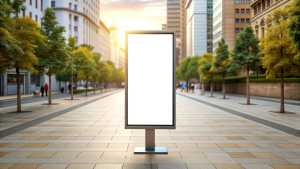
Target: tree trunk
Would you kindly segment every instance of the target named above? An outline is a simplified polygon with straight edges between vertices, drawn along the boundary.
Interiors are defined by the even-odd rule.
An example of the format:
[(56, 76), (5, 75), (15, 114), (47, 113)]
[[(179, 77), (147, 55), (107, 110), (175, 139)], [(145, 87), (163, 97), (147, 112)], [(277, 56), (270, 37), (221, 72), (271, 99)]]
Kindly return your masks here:
[(257, 77), (258, 79), (259, 70), (257, 70)]
[(51, 97), (52, 96), (51, 93), (51, 75), (49, 75), (49, 89), (48, 87), (49, 95), (49, 104), (52, 104)]
[(249, 77), (249, 69), (247, 66), (247, 105), (250, 105), (250, 90)]
[(210, 87), (211, 93), (211, 97), (213, 97), (213, 75), (211, 78)]
[(103, 86), (103, 82), (99, 82), (100, 85), (101, 83), (101, 94), (102, 92)]
[(20, 72), (19, 68), (16, 68), (17, 78), (17, 112), (21, 112), (21, 98), (20, 83), (21, 83), (20, 80)]
[(223, 99), (227, 98), (225, 96), (225, 75), (223, 73)]
[(94, 80), (94, 95), (95, 93), (95, 88), (96, 82)]
[(281, 67), (281, 89), (280, 104), (280, 113), (285, 113), (284, 104), (284, 82), (283, 71), (283, 67)]
[(189, 83), (190, 82), (186, 81), (186, 90), (188, 93), (189, 89)]
[(201, 89), (202, 91), (202, 95), (205, 95), (205, 83), (203, 81), (202, 84), (200, 85), (202, 85)]
[(77, 79), (78, 75), (76, 74), (75, 76), (76, 80), (75, 85), (75, 89), (77, 89)]
[(87, 95), (88, 88), (87, 81), (88, 77), (86, 75), (86, 85), (85, 83), (86, 87), (86, 97)]
[(71, 83), (71, 100), (73, 100), (73, 68), (72, 70)]

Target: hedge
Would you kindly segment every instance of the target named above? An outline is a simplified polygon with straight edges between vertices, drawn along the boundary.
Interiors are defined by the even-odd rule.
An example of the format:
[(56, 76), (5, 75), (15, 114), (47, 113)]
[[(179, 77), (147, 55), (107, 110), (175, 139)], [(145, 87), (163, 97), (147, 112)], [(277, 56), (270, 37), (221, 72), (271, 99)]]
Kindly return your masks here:
[[(75, 89), (77, 90), (73, 90), (73, 92), (74, 94), (78, 93), (82, 93), (86, 92), (86, 89)], [(98, 90), (101, 90), (101, 88), (97, 88), (95, 89), (96, 91)], [(94, 89), (88, 89), (88, 91), (94, 91), (94, 90)], [(105, 89), (104, 87), (103, 90)]]

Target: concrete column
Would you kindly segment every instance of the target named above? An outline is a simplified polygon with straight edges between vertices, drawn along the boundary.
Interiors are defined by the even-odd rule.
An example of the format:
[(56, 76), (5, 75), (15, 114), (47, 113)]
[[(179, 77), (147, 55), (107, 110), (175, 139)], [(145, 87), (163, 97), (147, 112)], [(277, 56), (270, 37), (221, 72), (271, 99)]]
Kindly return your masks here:
[(23, 93), (30, 94), (31, 92), (31, 72), (27, 72), (26, 75), (27, 77), (25, 83), (26, 81), (26, 91)]
[(7, 78), (7, 74), (4, 74), (3, 77), (3, 92), (4, 96), (7, 96), (8, 94), (8, 87)]

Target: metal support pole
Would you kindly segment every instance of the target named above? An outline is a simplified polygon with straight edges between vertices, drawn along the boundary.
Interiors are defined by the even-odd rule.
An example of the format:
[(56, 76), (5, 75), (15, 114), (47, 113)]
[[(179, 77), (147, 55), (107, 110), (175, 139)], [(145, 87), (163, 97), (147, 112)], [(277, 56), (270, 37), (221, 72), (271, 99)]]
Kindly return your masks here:
[(168, 154), (167, 148), (165, 147), (155, 147), (155, 129), (145, 129), (145, 147), (135, 147), (134, 154)]
[(145, 145), (146, 145), (145, 149), (148, 150), (155, 150), (155, 129), (146, 129), (145, 132)]

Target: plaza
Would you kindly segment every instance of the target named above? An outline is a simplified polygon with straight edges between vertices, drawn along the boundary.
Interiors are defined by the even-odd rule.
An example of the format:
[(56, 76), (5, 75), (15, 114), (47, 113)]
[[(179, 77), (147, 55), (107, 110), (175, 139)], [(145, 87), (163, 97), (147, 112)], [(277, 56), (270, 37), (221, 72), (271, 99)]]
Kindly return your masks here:
[[(140, 169), (156, 168), (161, 169), (194, 169), (198, 168), (209, 169), (237, 169), (241, 168), (252, 169), (292, 169), (300, 168), (300, 114), (299, 110), (300, 102), (296, 100), (286, 100), (286, 110), (295, 114), (282, 114), (270, 112), (279, 110), (279, 99), (252, 96), (250, 102), (257, 105), (243, 105), (246, 101), (246, 97), (239, 95), (228, 95), (228, 99), (221, 99), (222, 93), (214, 93), (214, 97), (208, 97), (209, 93), (201, 95), (199, 89), (193, 93), (181, 92), (177, 89), (176, 100), (176, 130), (156, 130), (156, 147), (168, 147), (168, 154), (134, 154), (134, 147), (143, 147), (145, 143), (145, 129), (138, 130), (124, 129), (124, 120), (125, 92), (123, 88), (101, 93), (97, 92), (94, 96), (92, 92), (87, 96), (80, 94), (75, 95), (76, 100), (69, 100), (69, 94), (63, 94), (53, 98), (53, 103), (60, 103), (56, 105), (41, 105), (48, 100), (28, 101), (22, 105), (23, 111), (31, 111), (26, 113), (12, 113), (15, 109), (14, 100), (8, 101), (0, 106), (1, 117), (0, 130), (0, 169), (13, 168), (53, 168), (57, 169), (64, 168), (71, 169), (75, 168), (90, 169), (110, 168), (117, 169), (129, 169), (133, 168)], [(39, 99), (35, 97), (25, 99)]]

